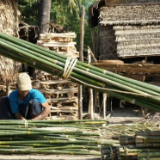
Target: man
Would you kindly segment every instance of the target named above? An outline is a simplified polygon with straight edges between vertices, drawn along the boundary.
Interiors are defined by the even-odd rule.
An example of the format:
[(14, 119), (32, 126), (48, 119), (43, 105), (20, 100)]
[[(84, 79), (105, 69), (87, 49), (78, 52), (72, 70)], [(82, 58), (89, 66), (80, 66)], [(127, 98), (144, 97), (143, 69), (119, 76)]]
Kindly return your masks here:
[(3, 97), (0, 102), (0, 119), (25, 119), (40, 120), (45, 118), (50, 112), (50, 108), (45, 98), (42, 93), (35, 89), (32, 89), (31, 79), (27, 73), (20, 73), (17, 78), (17, 89), (10, 93), (9, 97)]

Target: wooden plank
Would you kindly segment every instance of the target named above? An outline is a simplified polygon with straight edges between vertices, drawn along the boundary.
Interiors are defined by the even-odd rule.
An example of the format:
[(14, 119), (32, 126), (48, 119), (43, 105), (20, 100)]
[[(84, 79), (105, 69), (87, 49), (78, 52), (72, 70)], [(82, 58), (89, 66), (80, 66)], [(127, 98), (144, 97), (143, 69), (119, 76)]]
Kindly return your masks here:
[(73, 88), (62, 89), (64, 88), (60, 89), (39, 89), (40, 91), (44, 93), (55, 94), (68, 93), (77, 93), (78, 92), (78, 88), (73, 87), (75, 88), (71, 87)]
[(59, 98), (47, 99), (48, 104), (49, 103), (54, 102), (52, 103), (61, 102), (69, 103), (72, 102), (78, 102), (78, 97), (72, 97), (70, 98), (67, 97), (63, 98)]
[(51, 113), (55, 113), (59, 112), (64, 113), (74, 113), (78, 114), (78, 111), (76, 110), (66, 110), (62, 109), (59, 109), (55, 110), (51, 110)]
[(40, 84), (52, 85), (53, 84), (58, 84), (71, 83), (71, 81), (67, 80), (51, 80), (53, 81), (40, 82)]
[(71, 116), (73, 115), (63, 115), (59, 116), (54, 116), (46, 117), (46, 119), (51, 120), (49, 119), (54, 120), (78, 120), (79, 119), (77, 115)]
[(53, 110), (65, 109), (63, 110), (77, 110), (78, 112), (78, 105), (74, 107), (70, 106), (63, 106), (61, 107), (51, 106), (49, 107)]
[(52, 37), (50, 38), (55, 37), (63, 37), (76, 38), (76, 33), (74, 32), (70, 32), (66, 33), (52, 33), (44, 34), (40, 34), (40, 37)]

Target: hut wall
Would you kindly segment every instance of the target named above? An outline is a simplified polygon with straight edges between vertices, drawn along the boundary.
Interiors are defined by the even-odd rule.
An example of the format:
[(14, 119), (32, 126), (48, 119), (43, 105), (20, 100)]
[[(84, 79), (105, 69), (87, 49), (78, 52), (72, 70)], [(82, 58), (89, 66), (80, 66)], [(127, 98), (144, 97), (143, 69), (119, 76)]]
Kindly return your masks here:
[(18, 36), (18, 32), (19, 18), (18, 20), (19, 15), (18, 8), (18, 4), (16, 0), (4, 0), (0, 1), (0, 32), (2, 32), (10, 35), (17, 36)]
[(120, 5), (133, 4), (143, 4), (146, 3), (144, 4), (148, 3), (146, 4), (150, 3), (148, 4), (157, 3), (160, 1), (158, 0), (105, 0), (105, 5), (109, 5), (114, 4), (112, 5), (117, 5), (122, 4)]
[(103, 25), (121, 25), (119, 24), (126, 25), (132, 25), (130, 24), (136, 25), (140, 25), (155, 24), (159, 24), (160, 22), (160, 5), (136, 5), (132, 6), (121, 6), (105, 7), (101, 8), (100, 13), (100, 24)]
[(100, 25), (99, 28), (99, 57), (98, 59), (100, 60), (111, 59), (109, 60), (116, 59), (118, 58), (117, 53), (117, 46), (115, 32), (113, 29), (113, 26), (108, 26), (110, 25), (104, 26)]
[(149, 56), (160, 55), (160, 25), (149, 25), (145, 26), (115, 26), (114, 28), (116, 36), (116, 41), (118, 42), (117, 47), (117, 52), (119, 57), (128, 57), (145, 56)]
[[(18, 26), (19, 22), (18, 17), (19, 13), (17, 7), (17, 1), (15, 0), (1, 0), (0, 3), (0, 32), (15, 36), (17, 36), (18, 30)], [(20, 66), (12, 60), (4, 57), (2, 56), (0, 56), (0, 80), (1, 82), (12, 81), (16, 75), (16, 71), (17, 65)]]
[[(155, 5), (151, 4), (153, 5), (145, 5), (115, 6), (105, 7), (101, 8), (100, 13), (100, 20), (99, 25), (100, 23), (100, 40), (101, 44), (100, 49), (100, 56), (101, 58), (103, 54), (104, 59), (110, 59), (107, 57), (111, 57), (110, 54), (118, 56), (120, 58), (137, 57), (142, 56), (140, 57), (151, 56), (160, 56), (160, 21), (159, 16), (160, 18), (160, 5)], [(114, 46), (114, 51), (110, 49), (111, 48), (107, 46)], [(116, 37), (112, 40), (105, 37), (111, 37)]]

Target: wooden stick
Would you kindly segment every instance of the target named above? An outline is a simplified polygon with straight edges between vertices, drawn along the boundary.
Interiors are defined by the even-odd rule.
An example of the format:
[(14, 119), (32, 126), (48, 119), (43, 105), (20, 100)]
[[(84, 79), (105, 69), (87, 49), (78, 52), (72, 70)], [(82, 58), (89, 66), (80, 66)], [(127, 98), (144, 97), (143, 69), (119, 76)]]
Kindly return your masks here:
[[(89, 89), (89, 101), (88, 110), (88, 114), (90, 114), (91, 119), (94, 119), (94, 115), (93, 106), (93, 89)], [(91, 52), (88, 46), (88, 64), (92, 63), (91, 62)]]
[[(83, 5), (81, 8), (81, 22), (80, 37), (80, 44), (79, 55), (80, 53), (79, 57), (80, 61), (82, 61), (83, 63), (84, 58), (83, 57), (83, 53), (84, 39), (84, 23), (85, 9)], [(82, 119), (83, 108), (83, 104), (82, 101), (83, 103), (82, 97), (83, 96), (82, 93), (83, 88), (82, 90), (82, 85), (79, 85), (79, 96), (78, 94), (79, 102), (79, 119)]]
[(106, 107), (107, 95), (106, 93), (103, 93), (103, 116), (104, 120), (106, 116)]

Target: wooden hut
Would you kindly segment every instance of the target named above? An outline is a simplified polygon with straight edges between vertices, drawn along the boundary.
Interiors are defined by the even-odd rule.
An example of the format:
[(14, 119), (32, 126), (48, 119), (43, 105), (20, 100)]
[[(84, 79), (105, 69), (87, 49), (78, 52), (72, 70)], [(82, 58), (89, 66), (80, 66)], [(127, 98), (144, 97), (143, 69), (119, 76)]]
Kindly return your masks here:
[(98, 58), (99, 60), (114, 59), (120, 59), (137, 57), (156, 56), (160, 56), (160, 41), (159, 37), (160, 31), (160, 2), (157, 0), (98, 0), (90, 7), (89, 12), (90, 13), (89, 17), (89, 24), (92, 28), (98, 25), (99, 35), (98, 34), (99, 47), (98, 45), (99, 51)]
[[(160, 69), (159, 67), (160, 61), (160, 1), (159, 0), (97, 0), (90, 6), (89, 11), (89, 25), (93, 31), (95, 27), (98, 27), (98, 33), (97, 37), (92, 37), (95, 39), (97, 38), (96, 44), (93, 44), (93, 46), (97, 46), (98, 50), (93, 49), (97, 59), (99, 60), (98, 63), (91, 63), (96, 66), (122, 75), (128, 77), (138, 80), (143, 81), (147, 81), (152, 76), (153, 80), (159, 81), (160, 77)], [(160, 83), (156, 83), (156, 85), (160, 85)]]
[[(10, 35), (17, 36), (18, 36), (19, 15), (18, 8), (18, 1), (16, 0), (1, 0), (0, 3), (0, 32), (2, 32)], [(9, 82), (13, 81), (16, 75), (16, 71), (18, 71), (14, 68), (17, 68), (17, 63), (10, 59), (6, 58), (2, 56), (0, 56), (0, 74), (1, 90), (6, 91), (6, 87), (4, 87), (4, 84), (7, 84), (8, 87), (9, 83)], [(8, 91), (8, 88), (7, 89)]]

